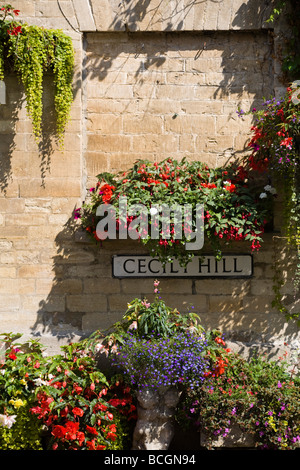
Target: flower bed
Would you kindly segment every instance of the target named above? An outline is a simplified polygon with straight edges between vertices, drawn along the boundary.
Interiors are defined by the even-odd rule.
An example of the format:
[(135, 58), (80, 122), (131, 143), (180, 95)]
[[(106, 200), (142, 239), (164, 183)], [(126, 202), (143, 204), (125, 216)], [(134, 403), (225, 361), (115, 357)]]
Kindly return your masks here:
[[(252, 446), (262, 449), (293, 449), (298, 447), (300, 442), (300, 393), (299, 356), (290, 361), (269, 361), (260, 356), (247, 360), (234, 353), (227, 347), (221, 332), (215, 330), (208, 332), (201, 327), (198, 316), (194, 313), (181, 314), (176, 310), (169, 309), (161, 299), (158, 289), (159, 282), (155, 280), (154, 287), (156, 295), (154, 302), (150, 303), (145, 299), (135, 299), (128, 305), (128, 309), (121, 321), (112, 326), (112, 330), (103, 340), (99, 349), (113, 358), (113, 362), (121, 368), (123, 374), (136, 390), (159, 390), (162, 385), (176, 387), (181, 393), (181, 399), (177, 407), (176, 418), (183, 430), (189, 427), (205, 436), (205, 446), (212, 449), (220, 436), (223, 440), (232, 432), (232, 428), (240, 427), (241, 432), (251, 437)], [(97, 342), (97, 333), (93, 340)]]
[[(96, 359), (85, 348), (84, 342), (63, 347), (64, 354), (45, 358), (39, 343), (10, 345), (7, 349), (0, 370), (0, 448), (20, 450), (26, 449), (77, 450), (109, 450), (126, 448), (131, 440), (132, 426), (136, 419), (136, 409), (130, 387), (123, 382), (122, 377), (113, 376), (108, 379), (98, 368)], [(4, 342), (9, 345), (15, 335), (4, 336)]]
[(261, 357), (254, 358), (248, 361), (234, 354), (229, 353), (223, 373), (212, 372), (204, 383), (195, 390), (186, 390), (177, 415), (178, 422), (185, 427), (189, 427), (200, 432), (202, 440), (202, 444), (209, 448), (224, 446), (245, 446), (263, 449), (294, 449), (300, 447), (299, 376), (287, 372), (286, 365), (267, 360)]
[[(142, 430), (151, 430), (143, 438), (151, 450), (151, 438), (157, 449), (167, 445), (172, 435), (172, 424), (175, 418), (183, 430), (189, 425), (192, 430), (205, 436), (205, 447), (212, 448), (217, 445), (218, 440), (226, 443), (226, 438), (237, 428), (251, 436), (254, 447), (261, 449), (294, 449), (300, 445), (300, 393), (299, 356), (291, 369), (291, 363), (270, 361), (258, 357), (247, 361), (227, 348), (221, 332), (215, 330), (208, 332), (203, 329), (196, 314), (192, 312), (183, 314), (168, 307), (160, 297), (158, 289), (159, 281), (154, 282), (156, 297), (152, 303), (144, 299), (135, 299), (130, 303), (121, 321), (113, 325), (107, 336), (98, 330), (88, 338), (78, 343), (62, 347), (63, 354), (44, 358), (42, 346), (34, 341), (27, 344), (15, 344), (16, 335), (6, 335), (3, 340), (7, 346), (0, 368), (0, 449), (22, 449), (131, 450), (134, 435), (136, 441)], [(176, 405), (167, 398), (168, 417), (165, 409), (160, 409), (165, 398), (159, 399), (157, 411), (152, 406), (150, 416), (142, 406), (137, 413), (136, 402), (138, 392), (159, 392), (163, 389), (168, 390), (177, 390), (180, 400), (174, 415), (172, 408)], [(98, 353), (108, 355), (117, 372), (106, 376), (99, 369), (97, 358)], [(162, 443), (157, 443), (158, 429), (155, 417), (164, 425), (159, 427)]]

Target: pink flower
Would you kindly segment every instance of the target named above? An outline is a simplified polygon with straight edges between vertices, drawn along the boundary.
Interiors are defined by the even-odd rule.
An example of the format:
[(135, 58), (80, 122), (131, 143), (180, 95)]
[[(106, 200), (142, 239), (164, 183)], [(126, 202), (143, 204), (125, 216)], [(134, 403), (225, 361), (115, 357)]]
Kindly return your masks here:
[(133, 321), (129, 327), (128, 329), (130, 330), (133, 329), (137, 329), (137, 321)]

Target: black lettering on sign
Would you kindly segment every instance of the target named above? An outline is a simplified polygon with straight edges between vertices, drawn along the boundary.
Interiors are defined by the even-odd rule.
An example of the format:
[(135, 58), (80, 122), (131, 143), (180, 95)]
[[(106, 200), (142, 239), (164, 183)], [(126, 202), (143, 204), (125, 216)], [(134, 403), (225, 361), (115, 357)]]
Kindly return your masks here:
[(240, 270), (237, 269), (237, 263), (238, 261), (236, 257), (233, 258), (234, 264), (234, 272), (237, 273), (241, 273), (243, 270), (242, 269)]
[(130, 271), (128, 271), (127, 267), (127, 263), (131, 261), (132, 262), (134, 263), (136, 261), (133, 259), (128, 259), (124, 261), (124, 263), (123, 268), (125, 272), (129, 274), (133, 274), (135, 271), (136, 270)]
[(159, 263), (159, 260), (155, 259), (151, 259), (148, 264), (148, 268), (150, 272), (154, 274), (158, 274), (160, 272), (159, 268), (158, 271), (154, 271), (152, 267), (152, 263), (154, 262)]
[(203, 264), (201, 257), (199, 260), (199, 273), (202, 273), (202, 267), (207, 267), (207, 273), (210, 273), (210, 260), (208, 257), (206, 264)]
[(226, 270), (226, 258), (224, 258), (222, 259), (223, 265), (223, 273), (229, 273), (231, 272), (231, 268), (230, 270)]
[[(145, 270), (146, 268), (146, 264), (144, 263), (146, 263), (145, 259), (139, 259), (138, 262), (138, 270), (139, 274), (144, 274), (148, 271)], [(144, 269), (144, 270), (143, 272), (142, 269)]]

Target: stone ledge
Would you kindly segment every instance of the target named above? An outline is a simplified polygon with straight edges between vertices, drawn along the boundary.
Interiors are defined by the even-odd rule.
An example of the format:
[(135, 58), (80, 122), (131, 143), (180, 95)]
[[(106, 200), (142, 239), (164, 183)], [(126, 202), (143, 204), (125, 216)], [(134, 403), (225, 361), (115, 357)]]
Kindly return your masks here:
[(89, 0), (73, 0), (73, 6), (75, 13), (79, 26), (80, 31), (84, 32), (95, 31), (96, 31), (96, 28), (94, 19)]
[[(245, 0), (226, 0), (199, 2), (193, 2), (189, 0), (162, 2), (155, 0), (144, 2), (137, 0), (130, 0), (121, 3), (117, 0), (90, 0), (94, 22), (97, 31), (127, 31), (131, 32), (142, 31), (162, 32), (181, 31), (203, 31), (256, 30), (265, 29), (269, 27), (265, 22), (270, 12), (270, 5), (259, 0), (253, 0), (245, 4)], [(80, 8), (80, 15), (83, 11), (82, 4), (88, 2), (84, 0), (72, 0), (75, 10)], [(90, 28), (91, 17), (80, 20), (78, 14), (78, 22), (82, 21), (81, 27), (85, 26), (85, 20)], [(87, 15), (88, 7), (84, 13)]]

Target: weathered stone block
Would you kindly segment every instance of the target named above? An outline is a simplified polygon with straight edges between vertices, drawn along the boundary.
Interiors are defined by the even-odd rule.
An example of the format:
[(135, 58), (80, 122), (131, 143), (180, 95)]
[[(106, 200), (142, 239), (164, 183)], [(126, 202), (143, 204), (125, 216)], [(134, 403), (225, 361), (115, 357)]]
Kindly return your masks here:
[(107, 296), (104, 294), (96, 294), (90, 295), (84, 294), (86, 295), (73, 294), (75, 295), (66, 295), (66, 306), (69, 311), (74, 312), (107, 312)]

